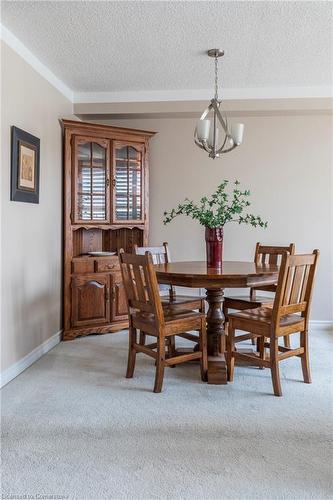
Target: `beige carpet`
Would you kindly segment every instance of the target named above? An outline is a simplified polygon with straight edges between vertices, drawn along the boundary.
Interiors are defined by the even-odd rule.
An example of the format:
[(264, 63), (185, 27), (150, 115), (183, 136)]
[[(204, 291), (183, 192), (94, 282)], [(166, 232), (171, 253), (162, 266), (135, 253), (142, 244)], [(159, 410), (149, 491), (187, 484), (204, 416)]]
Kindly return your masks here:
[(2, 457), (3, 461), (2, 498), (97, 499), (311, 499), (317, 500), (332, 498), (332, 375), (331, 355), (333, 334), (326, 332), (312, 332), (311, 341), (313, 385), (301, 383), (300, 359), (291, 359), (281, 363), (283, 398), (273, 397), (269, 371), (246, 367), (236, 368), (234, 383), (227, 386), (210, 386), (200, 382), (198, 366), (193, 364), (167, 369), (163, 394), (152, 394), (154, 368), (152, 359), (138, 355), (135, 379), (127, 380), (124, 376), (127, 352), (127, 335), (123, 332), (114, 335), (92, 336), (60, 344), (2, 390)]

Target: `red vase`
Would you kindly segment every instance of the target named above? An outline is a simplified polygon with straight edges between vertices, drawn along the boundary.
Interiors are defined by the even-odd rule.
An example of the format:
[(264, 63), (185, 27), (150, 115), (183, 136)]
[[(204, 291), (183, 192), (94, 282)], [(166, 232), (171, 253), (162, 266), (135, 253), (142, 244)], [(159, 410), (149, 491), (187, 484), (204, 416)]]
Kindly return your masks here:
[(206, 246), (207, 264), (208, 267), (216, 268), (220, 268), (222, 265), (223, 241), (223, 227), (218, 228), (206, 228), (205, 233)]

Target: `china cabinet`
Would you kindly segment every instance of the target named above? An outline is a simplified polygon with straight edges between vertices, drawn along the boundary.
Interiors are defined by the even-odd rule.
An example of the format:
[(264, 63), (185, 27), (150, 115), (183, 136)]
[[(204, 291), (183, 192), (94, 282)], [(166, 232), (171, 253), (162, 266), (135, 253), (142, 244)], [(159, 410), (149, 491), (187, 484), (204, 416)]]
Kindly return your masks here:
[(148, 244), (148, 155), (149, 139), (155, 134), (152, 132), (74, 121), (64, 119), (62, 122), (64, 134), (64, 327), (63, 340), (69, 340), (82, 335), (113, 332), (127, 327), (127, 308), (118, 259), (118, 254), (120, 247), (131, 252), (135, 244), (140, 246)]

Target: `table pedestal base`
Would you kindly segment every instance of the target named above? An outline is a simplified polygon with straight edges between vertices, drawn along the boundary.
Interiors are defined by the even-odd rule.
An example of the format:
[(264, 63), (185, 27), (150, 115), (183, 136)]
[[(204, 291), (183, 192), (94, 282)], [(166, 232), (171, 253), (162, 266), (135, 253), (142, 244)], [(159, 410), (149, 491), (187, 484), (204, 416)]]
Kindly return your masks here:
[[(227, 385), (227, 367), (224, 353), (225, 351), (224, 316), (222, 306), (224, 293), (223, 289), (207, 289), (206, 294), (206, 299), (209, 306), (206, 317), (207, 325), (207, 337), (208, 359), (208, 364), (207, 381), (209, 384), (222, 385)], [(176, 351), (183, 354), (188, 353), (193, 351), (193, 348), (178, 348)], [(197, 345), (194, 350), (198, 349)]]
[(225, 350), (224, 321), (225, 320), (222, 307), (223, 302), (224, 290), (222, 289), (206, 289), (206, 297), (209, 307), (207, 313), (207, 334), (208, 356), (208, 383), (213, 384), (227, 384), (227, 368), (224, 354)]
[(207, 381), (209, 384), (222, 385), (227, 385), (227, 368), (225, 360), (224, 355), (221, 355), (217, 357), (208, 357), (208, 364)]

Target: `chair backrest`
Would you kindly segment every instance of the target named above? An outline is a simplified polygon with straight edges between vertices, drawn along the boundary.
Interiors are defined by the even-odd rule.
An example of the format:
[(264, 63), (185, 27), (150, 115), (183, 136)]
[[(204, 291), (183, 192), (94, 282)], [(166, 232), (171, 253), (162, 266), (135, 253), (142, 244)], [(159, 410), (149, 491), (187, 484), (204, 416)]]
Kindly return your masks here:
[(151, 253), (147, 252), (143, 255), (138, 255), (127, 253), (126, 254), (122, 248), (119, 253), (119, 257), (123, 283), (126, 295), (129, 313), (130, 318), (133, 312), (139, 312), (143, 314), (150, 314), (154, 316), (156, 323), (164, 324), (164, 315), (160, 297), (158, 284), (154, 267), (153, 258)]
[(295, 245), (296, 244), (292, 243), (287, 246), (270, 246), (262, 245), (258, 242), (256, 245), (254, 261), (257, 264), (267, 264), (278, 265), (281, 260), (284, 253), (288, 251), (291, 255), (295, 253)]
[[(287, 246), (272, 246), (262, 245), (259, 241), (256, 245), (254, 260), (255, 264), (259, 265), (260, 264), (264, 265), (265, 264), (278, 265), (281, 263), (282, 257), (285, 252), (289, 252), (291, 254), (295, 254), (295, 244), (291, 243)], [(256, 300), (256, 291), (276, 292), (276, 285), (264, 285), (250, 289), (250, 296), (252, 300)]]
[(139, 247), (136, 243), (133, 247), (133, 252), (137, 255), (145, 255), (147, 251), (148, 252), (151, 253), (153, 262), (155, 264), (162, 264), (170, 262), (170, 256), (169, 252), (168, 243), (164, 242), (162, 246), (158, 246), (152, 247), (147, 246)]
[(306, 325), (308, 322), (315, 274), (319, 256), (319, 250), (314, 250), (312, 254), (300, 255), (291, 255), (287, 252), (283, 255), (280, 269), (278, 282), (273, 309), (273, 320), (279, 325), (280, 318), (288, 314), (301, 313), (301, 316), (306, 318)]
[[(144, 247), (139, 247), (136, 243), (133, 247), (133, 252), (138, 255), (144, 255), (147, 251), (151, 253), (154, 264), (162, 264), (171, 262), (169, 248), (168, 243), (164, 242), (162, 246), (148, 247), (150, 246)], [(176, 291), (174, 285), (160, 285), (159, 287), (161, 291), (169, 291), (169, 295), (171, 300), (176, 295)]]

